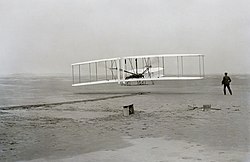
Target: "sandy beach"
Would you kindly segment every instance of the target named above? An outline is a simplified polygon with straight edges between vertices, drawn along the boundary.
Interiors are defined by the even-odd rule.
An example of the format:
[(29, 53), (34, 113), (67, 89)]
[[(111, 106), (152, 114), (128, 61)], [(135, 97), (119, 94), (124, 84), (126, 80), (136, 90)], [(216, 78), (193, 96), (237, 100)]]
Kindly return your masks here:
[[(178, 86), (174, 89), (162, 90), (157, 86), (150, 89), (149, 93), (141, 93), (111, 94), (104, 98), (100, 98), (75, 102), (27, 106), (6, 107), (0, 109), (0, 161), (30, 161), (34, 162), (47, 161), (59, 161), (116, 162), (138, 162), (136, 161), (157, 162), (201, 161), (210, 162), (245, 162), (250, 161), (250, 147), (249, 90), (241, 86), (233, 86), (234, 95), (223, 96), (220, 85), (202, 89), (183, 88), (178, 90)], [(123, 105), (134, 104), (135, 113), (127, 117), (123, 116)], [(211, 109), (203, 109), (204, 104), (211, 104)]]
[[(250, 162), (250, 0), (102, 0), (0, 0), (0, 162)], [(127, 115), (123, 108), (132, 104), (135, 112)]]

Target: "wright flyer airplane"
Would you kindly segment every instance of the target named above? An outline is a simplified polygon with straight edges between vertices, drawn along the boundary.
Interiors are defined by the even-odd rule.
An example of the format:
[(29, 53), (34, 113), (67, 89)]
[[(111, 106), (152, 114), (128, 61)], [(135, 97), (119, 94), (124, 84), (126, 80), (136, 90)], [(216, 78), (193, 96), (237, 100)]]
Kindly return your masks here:
[(204, 62), (204, 54), (163, 54), (161, 55), (150, 55), (134, 56), (104, 59), (83, 62), (75, 63), (71, 65), (72, 71), (72, 79), (73, 81), (72, 86), (80, 86), (100, 84), (107, 83), (117, 83), (121, 85), (139, 85), (154, 84), (154, 81), (163, 80), (189, 80), (202, 79), (205, 77)]

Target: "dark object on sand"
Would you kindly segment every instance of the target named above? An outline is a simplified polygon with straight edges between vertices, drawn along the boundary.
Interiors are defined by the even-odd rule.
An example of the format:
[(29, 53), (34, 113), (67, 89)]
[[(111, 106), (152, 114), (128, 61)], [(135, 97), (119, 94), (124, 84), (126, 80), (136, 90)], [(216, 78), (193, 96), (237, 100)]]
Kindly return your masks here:
[(208, 110), (222, 110), (218, 108), (212, 108), (210, 103), (209, 105), (208, 105), (203, 105), (203, 107), (193, 106), (188, 105), (189, 109), (187, 110), (191, 110), (200, 109), (203, 111)]
[(124, 116), (127, 116), (131, 114), (134, 114), (134, 107), (132, 103), (131, 105), (129, 105), (123, 106), (123, 110)]
[(203, 109), (207, 109), (211, 108), (211, 104), (207, 104), (209, 105), (203, 105)]

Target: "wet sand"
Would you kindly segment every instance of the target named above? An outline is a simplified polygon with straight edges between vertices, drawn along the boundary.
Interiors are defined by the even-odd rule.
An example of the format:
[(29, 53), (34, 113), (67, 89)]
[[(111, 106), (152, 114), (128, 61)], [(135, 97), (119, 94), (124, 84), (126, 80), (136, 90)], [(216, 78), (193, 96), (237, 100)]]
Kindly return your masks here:
[[(225, 96), (220, 93), (188, 93), (154, 92), (137, 95), (122, 95), (98, 100), (69, 103), (56, 104), (25, 107), (13, 107), (0, 110), (0, 141), (0, 161), (91, 161), (96, 162), (107, 161), (111, 162), (122, 161), (159, 161), (163, 162), (170, 161), (250, 161), (250, 144), (249, 93), (235, 90), (233, 96), (229, 95)], [(125, 118), (123, 115), (122, 106), (130, 104), (134, 104), (135, 113)], [(206, 104), (211, 104), (212, 109), (201, 109)]]

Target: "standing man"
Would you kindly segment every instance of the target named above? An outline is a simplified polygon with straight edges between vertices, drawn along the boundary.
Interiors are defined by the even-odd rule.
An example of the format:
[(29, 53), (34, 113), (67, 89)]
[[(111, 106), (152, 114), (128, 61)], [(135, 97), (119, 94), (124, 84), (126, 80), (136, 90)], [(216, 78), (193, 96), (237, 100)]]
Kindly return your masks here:
[(226, 95), (226, 88), (228, 88), (230, 94), (232, 95), (232, 90), (231, 92), (230, 84), (231, 80), (229, 76), (227, 76), (227, 72), (225, 72), (225, 76), (223, 78), (222, 83), (224, 86), (224, 95)]

